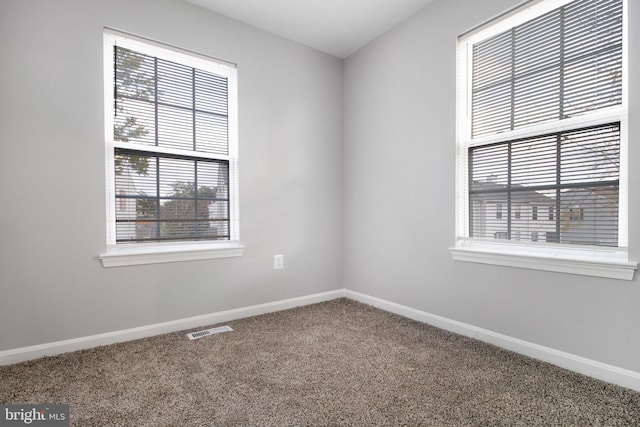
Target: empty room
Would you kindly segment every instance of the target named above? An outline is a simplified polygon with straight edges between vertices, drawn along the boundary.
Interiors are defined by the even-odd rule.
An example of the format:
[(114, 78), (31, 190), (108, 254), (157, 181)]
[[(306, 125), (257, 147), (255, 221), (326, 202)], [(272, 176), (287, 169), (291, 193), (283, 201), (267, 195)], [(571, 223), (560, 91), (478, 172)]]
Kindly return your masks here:
[(627, 0), (0, 0), (0, 198), (0, 425), (195, 425), (199, 426), (394, 425), (622, 425), (640, 425), (640, 288), (636, 271), (640, 255), (640, 149), (640, 2)]

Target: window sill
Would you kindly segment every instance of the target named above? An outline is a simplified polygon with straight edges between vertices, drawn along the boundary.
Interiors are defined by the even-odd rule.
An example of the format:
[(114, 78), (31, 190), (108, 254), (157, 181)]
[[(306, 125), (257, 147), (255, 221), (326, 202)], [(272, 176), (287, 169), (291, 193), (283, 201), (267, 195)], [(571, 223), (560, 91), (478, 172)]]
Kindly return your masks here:
[(529, 269), (625, 280), (631, 281), (639, 263), (628, 261), (626, 250), (587, 249), (547, 247), (535, 248), (513, 244), (503, 244), (464, 242), (450, 249), (453, 260)]
[(208, 242), (204, 243), (151, 244), (107, 246), (107, 252), (99, 256), (104, 268), (137, 265), (175, 262), (235, 257), (243, 256), (244, 247), (237, 242), (226, 242), (223, 244), (214, 244)]

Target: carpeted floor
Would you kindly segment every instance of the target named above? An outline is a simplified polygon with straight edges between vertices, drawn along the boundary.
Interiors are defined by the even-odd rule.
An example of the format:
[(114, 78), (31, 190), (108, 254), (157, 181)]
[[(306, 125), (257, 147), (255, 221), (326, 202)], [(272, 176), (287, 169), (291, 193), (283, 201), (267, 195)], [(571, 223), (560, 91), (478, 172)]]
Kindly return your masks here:
[(0, 368), (0, 403), (70, 403), (72, 426), (324, 426), (328, 425), (443, 426), (640, 426), (640, 393), (605, 383), (346, 299), (342, 299), (226, 323), (235, 330), (191, 341), (182, 332), (51, 357)]

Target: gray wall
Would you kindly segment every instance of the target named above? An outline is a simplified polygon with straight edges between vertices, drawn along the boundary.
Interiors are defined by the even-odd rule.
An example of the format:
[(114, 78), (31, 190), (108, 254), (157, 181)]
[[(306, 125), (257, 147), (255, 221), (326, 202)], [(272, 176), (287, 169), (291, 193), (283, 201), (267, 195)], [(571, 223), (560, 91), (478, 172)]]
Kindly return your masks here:
[[(640, 372), (640, 287), (637, 280), (628, 282), (452, 261), (448, 249), (454, 242), (454, 201), (456, 36), (518, 4), (521, 0), (439, 0), (347, 59), (345, 67), (345, 288), (357, 291), (538, 344)], [(640, 231), (636, 220), (640, 211), (640, 170), (632, 166), (640, 163), (640, 151), (635, 143), (640, 140), (640, 81), (631, 78), (630, 133), (630, 256), (636, 260), (640, 257)], [(631, 29), (629, 76), (640, 75), (640, 8), (637, 1), (629, 1)]]
[[(342, 61), (181, 1), (79, 0), (2, 0), (0, 7), (0, 277), (0, 350), (15, 348), (102, 333), (342, 288), (343, 165), (342, 160)], [(104, 269), (96, 257), (105, 250), (105, 176), (104, 155), (102, 37), (104, 25), (238, 64), (239, 75), (241, 238), (246, 247), (245, 257)], [(285, 270), (273, 271), (273, 254), (285, 254)]]

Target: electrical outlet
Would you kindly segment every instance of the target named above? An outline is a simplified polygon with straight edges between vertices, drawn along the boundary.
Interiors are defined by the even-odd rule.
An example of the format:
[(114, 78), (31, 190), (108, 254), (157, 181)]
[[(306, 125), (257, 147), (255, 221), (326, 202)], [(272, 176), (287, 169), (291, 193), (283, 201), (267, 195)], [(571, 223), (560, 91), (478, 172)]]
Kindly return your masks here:
[(274, 255), (274, 269), (278, 270), (284, 268), (284, 257), (281, 253), (280, 255)]

